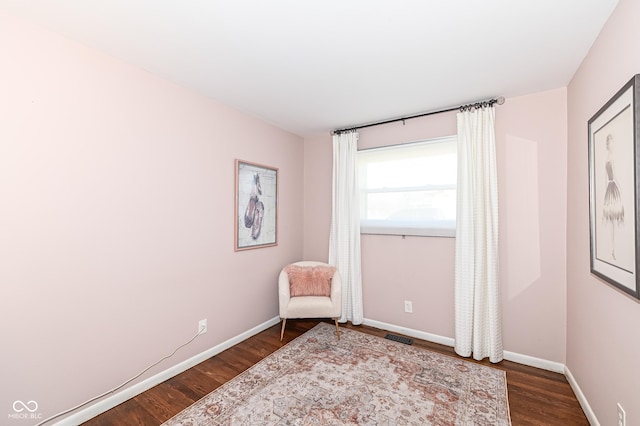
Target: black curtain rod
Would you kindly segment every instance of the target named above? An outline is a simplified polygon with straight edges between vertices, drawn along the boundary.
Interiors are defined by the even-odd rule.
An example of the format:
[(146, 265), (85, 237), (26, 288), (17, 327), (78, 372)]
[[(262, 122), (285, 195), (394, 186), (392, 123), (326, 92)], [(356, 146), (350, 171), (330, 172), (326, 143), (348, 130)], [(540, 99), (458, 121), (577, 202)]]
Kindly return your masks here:
[(337, 129), (331, 132), (332, 135), (356, 130), (395, 122), (404, 121), (411, 119), (453, 111), (457, 110), (461, 111), (493, 106), (495, 104), (502, 105), (505, 101), (505, 97), (497, 97), (499, 98), (475, 102), (473, 103), (445, 109), (429, 112), (393, 119), (350, 127), (349, 128)]

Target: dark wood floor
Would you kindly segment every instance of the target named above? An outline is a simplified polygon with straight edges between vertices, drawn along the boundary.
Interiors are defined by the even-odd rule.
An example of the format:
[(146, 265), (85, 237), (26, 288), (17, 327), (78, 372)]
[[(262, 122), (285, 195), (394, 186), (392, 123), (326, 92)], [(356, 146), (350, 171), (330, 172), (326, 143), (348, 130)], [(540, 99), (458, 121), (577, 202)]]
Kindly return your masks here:
[[(274, 326), (209, 359), (85, 423), (91, 426), (114, 425), (158, 425), (165, 421), (204, 396), (317, 324), (316, 320), (288, 320), (283, 343), (279, 339), (279, 325)], [(587, 420), (568, 382), (563, 375), (507, 361), (495, 364), (484, 361), (479, 363), (506, 370), (510, 411), (513, 425), (590, 425)], [(416, 339), (413, 345), (449, 355), (456, 356), (452, 348)], [(366, 326), (353, 326), (348, 323), (345, 327), (380, 336), (386, 335), (386, 331)]]

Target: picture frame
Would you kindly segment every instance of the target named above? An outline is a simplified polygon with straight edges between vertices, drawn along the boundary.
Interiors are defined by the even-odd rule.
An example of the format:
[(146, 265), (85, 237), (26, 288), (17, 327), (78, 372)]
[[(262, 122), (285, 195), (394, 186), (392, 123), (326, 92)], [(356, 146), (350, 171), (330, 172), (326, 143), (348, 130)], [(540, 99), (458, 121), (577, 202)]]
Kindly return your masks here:
[(277, 236), (278, 228), (278, 169), (264, 165), (235, 159), (235, 251), (239, 251), (274, 246), (278, 244)]
[(638, 201), (638, 184), (640, 180), (640, 74), (637, 74), (618, 91), (588, 122), (589, 138), (589, 200), (591, 273), (636, 299), (640, 299), (640, 283), (638, 279), (638, 272), (640, 268), (638, 252), (640, 208)]

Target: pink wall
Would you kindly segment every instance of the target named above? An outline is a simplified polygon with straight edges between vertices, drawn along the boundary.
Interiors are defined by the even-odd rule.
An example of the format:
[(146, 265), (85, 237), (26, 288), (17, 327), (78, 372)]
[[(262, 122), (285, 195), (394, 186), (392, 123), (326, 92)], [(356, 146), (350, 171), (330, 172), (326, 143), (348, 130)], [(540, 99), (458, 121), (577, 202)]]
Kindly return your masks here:
[(566, 328), (566, 245), (563, 236), (566, 232), (566, 161), (567, 157), (566, 136), (567, 109), (565, 88), (510, 99), (502, 106), (498, 107), (496, 115), (496, 130), (500, 199), (500, 278), (502, 283), (504, 307), (503, 329), (506, 350), (561, 363), (565, 362)]
[[(137, 69), (0, 13), (0, 256), (0, 289), (3, 302), (0, 331), (4, 349), (0, 366), (0, 406), (9, 408), (14, 400), (37, 400), (45, 417), (120, 383), (191, 336), (200, 318), (209, 318), (209, 332), (147, 375), (161, 371), (277, 315), (275, 280), (281, 265), (299, 259), (327, 259), (331, 193), (331, 137), (326, 133), (302, 139)], [(567, 364), (602, 424), (615, 424), (615, 402), (625, 406), (629, 425), (640, 419), (640, 367), (636, 359), (640, 349), (640, 304), (589, 274), (587, 121), (640, 67), (640, 56), (634, 47), (640, 31), (633, 18), (640, 16), (639, 2), (622, 0), (568, 88), (512, 98), (496, 109), (501, 225), (500, 256), (505, 350)], [(362, 236), (365, 318), (453, 338), (453, 239), (379, 236)], [(236, 157), (280, 168), (280, 230), (278, 247), (237, 253), (233, 251), (233, 161)], [(455, 133), (455, 114), (449, 113), (361, 131), (361, 147), (386, 145)], [(402, 300), (413, 300), (414, 314), (404, 314)]]
[[(504, 341), (506, 350), (560, 363), (565, 361), (566, 302), (565, 291), (565, 246), (564, 241), (566, 214), (566, 90), (560, 89), (511, 99), (497, 109), (496, 127), (501, 219), (501, 243), (500, 265), (504, 314)], [(364, 313), (366, 318), (447, 337), (454, 337), (453, 285), (455, 240), (450, 238), (429, 238), (362, 235), (362, 248)], [(305, 218), (304, 255), (307, 259), (327, 257), (330, 218), (331, 188), (331, 136), (324, 134), (305, 139)], [(360, 130), (360, 148), (379, 146), (455, 134), (455, 113), (448, 113), (382, 126)], [(405, 314), (403, 308), (403, 300), (413, 300), (414, 314)]]
[(309, 260), (327, 261), (329, 249), (329, 235), (331, 222), (332, 160), (332, 137), (327, 133), (312, 136), (305, 138), (304, 149), (304, 218), (303, 258)]
[(617, 8), (611, 16), (580, 68), (568, 86), (568, 213), (567, 242), (568, 312), (567, 365), (584, 393), (600, 423), (604, 425), (616, 425), (616, 403), (620, 402), (627, 413), (627, 424), (640, 424), (640, 364), (637, 357), (640, 352), (640, 303), (590, 274), (590, 259), (588, 201), (588, 120), (635, 74), (640, 72), (640, 53), (637, 48), (640, 32), (637, 19), (640, 15), (640, 2), (633, 0), (620, 0)]
[[(302, 258), (303, 139), (61, 37), (0, 13), (0, 290), (3, 303), (0, 312), (1, 363), (0, 414), (11, 413), (13, 400), (36, 400), (44, 418), (118, 385), (195, 334), (199, 318), (208, 318), (209, 332), (143, 377), (150, 376), (277, 316), (277, 275), (282, 265)], [(234, 253), (234, 161), (238, 158), (280, 168), (279, 246)]]

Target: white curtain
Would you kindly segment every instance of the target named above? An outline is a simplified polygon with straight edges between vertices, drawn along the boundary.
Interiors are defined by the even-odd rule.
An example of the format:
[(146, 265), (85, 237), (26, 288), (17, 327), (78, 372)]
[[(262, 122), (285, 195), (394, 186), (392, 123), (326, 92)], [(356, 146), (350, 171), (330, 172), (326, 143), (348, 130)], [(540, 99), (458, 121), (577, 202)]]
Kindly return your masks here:
[(458, 167), (455, 272), (455, 350), (457, 354), (479, 360), (489, 357), (490, 362), (500, 362), (503, 358), (501, 311), (498, 277), (498, 200), (494, 126), (495, 120), (495, 107), (484, 107), (471, 111), (467, 110), (457, 114), (458, 158)]
[(360, 238), (359, 196), (357, 165), (356, 161), (358, 132), (346, 132), (333, 136), (333, 168), (332, 215), (329, 246), (329, 263), (337, 268), (341, 275), (342, 283), (342, 315), (338, 321), (342, 322), (350, 321), (355, 325), (362, 324), (363, 320)]

